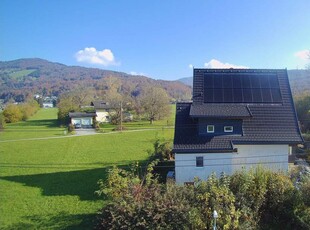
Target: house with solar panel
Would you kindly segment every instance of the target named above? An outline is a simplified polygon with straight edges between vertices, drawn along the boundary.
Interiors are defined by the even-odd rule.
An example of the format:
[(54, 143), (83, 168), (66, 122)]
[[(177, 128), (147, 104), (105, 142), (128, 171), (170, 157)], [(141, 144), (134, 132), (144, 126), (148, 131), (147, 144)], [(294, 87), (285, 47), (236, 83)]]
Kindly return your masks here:
[(223, 172), (231, 174), (240, 169), (255, 167), (259, 165), (278, 171), (288, 171), (288, 158), (291, 153), (291, 147), (303, 141), (299, 128), (286, 69), (194, 69), (193, 84), (193, 101), (186, 103), (176, 103), (176, 115), (174, 145), (173, 150), (175, 154), (175, 178), (177, 183), (192, 182), (196, 176), (205, 180), (213, 171), (218, 175)]

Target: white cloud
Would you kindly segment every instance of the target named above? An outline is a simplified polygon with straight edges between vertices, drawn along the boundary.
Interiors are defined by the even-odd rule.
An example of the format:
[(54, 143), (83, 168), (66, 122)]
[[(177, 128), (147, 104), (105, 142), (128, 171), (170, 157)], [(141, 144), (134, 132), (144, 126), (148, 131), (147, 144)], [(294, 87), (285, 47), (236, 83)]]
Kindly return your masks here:
[(296, 57), (297, 57), (302, 60), (306, 60), (310, 59), (310, 50), (302, 50), (297, 52), (293, 55)]
[(195, 67), (191, 64), (190, 63), (188, 67), (191, 69), (193, 69)]
[(129, 74), (131, 75), (140, 76), (146, 76), (146, 74), (142, 72), (131, 71)]
[(209, 68), (234, 68), (239, 69), (237, 68), (244, 69), (248, 68), (250, 67), (236, 65), (228, 63), (222, 63), (222, 62), (215, 59), (213, 59), (208, 62), (204, 64), (204, 67)]
[(135, 71), (131, 71), (130, 74), (131, 75), (140, 75), (138, 76), (145, 75), (143, 73), (139, 73)]
[(91, 64), (94, 64), (106, 66), (113, 65), (117, 65), (117, 63), (115, 61), (114, 55), (110, 49), (105, 49), (101, 51), (97, 51), (96, 48), (92, 47), (87, 47), (82, 50), (79, 50), (75, 55), (77, 61)]

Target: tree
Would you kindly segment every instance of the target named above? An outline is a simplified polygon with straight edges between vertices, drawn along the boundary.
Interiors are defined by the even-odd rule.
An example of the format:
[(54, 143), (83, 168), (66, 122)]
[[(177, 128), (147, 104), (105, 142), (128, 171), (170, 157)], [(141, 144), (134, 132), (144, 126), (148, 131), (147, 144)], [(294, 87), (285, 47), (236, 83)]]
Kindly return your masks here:
[(144, 111), (147, 115), (147, 117), (152, 125), (153, 121), (161, 119), (167, 117), (170, 113), (171, 111), (169, 105), (169, 97), (164, 89), (163, 89), (159, 87), (148, 87), (144, 92), (140, 99), (141, 103), (142, 108), (143, 107)]
[(4, 109), (3, 114), (5, 118), (5, 122), (10, 123), (12, 123), (17, 122), (22, 120), (23, 114), (19, 106), (15, 104), (10, 104)]
[(196, 178), (193, 186), (184, 185), (166, 184), (160, 184), (157, 179), (152, 173), (156, 160), (148, 166), (144, 177), (140, 172), (138, 165), (134, 165), (129, 171), (115, 167), (109, 171), (107, 178), (98, 182), (100, 188), (97, 193), (106, 195), (109, 203), (105, 205), (98, 217), (97, 229), (213, 229), (213, 211), (216, 210), (218, 214), (217, 225), (217, 230), (238, 229), (310, 229), (310, 201), (309, 197), (310, 177), (303, 179), (296, 189), (289, 177), (282, 173), (269, 171), (261, 167), (240, 171), (228, 177), (223, 172), (219, 178), (214, 174), (210, 175), (206, 181), (202, 181)]
[(3, 114), (4, 113), (0, 113), (0, 131), (4, 130), (5, 126), (5, 118)]
[(37, 101), (33, 99), (29, 99), (27, 102), (20, 105), (19, 104), (22, 113), (23, 115), (22, 120), (25, 121), (31, 116), (35, 114), (38, 110), (40, 107)]
[(306, 96), (297, 100), (296, 99), (295, 105), (298, 118), (298, 119), (300, 123), (302, 133), (303, 132), (309, 132), (310, 130), (310, 96)]
[(83, 109), (81, 107), (85, 105), (90, 105), (90, 103), (93, 99), (94, 94), (93, 90), (88, 88), (86, 89), (80, 88), (74, 89), (76, 90), (61, 95), (57, 104), (58, 109), (58, 120), (64, 124), (70, 123), (69, 122), (69, 112), (73, 112), (80, 111)]
[(89, 88), (87, 88), (80, 86), (75, 89), (68, 94), (71, 98), (72, 96), (72, 102), (78, 106), (79, 107), (86, 105), (90, 105), (91, 101), (94, 99), (94, 95), (95, 93), (93, 89)]
[(79, 109), (78, 105), (74, 103), (72, 97), (68, 94), (63, 94), (59, 99), (59, 101), (57, 105), (58, 109), (58, 119), (61, 123), (65, 124), (69, 122), (69, 112), (71, 112), (78, 111)]

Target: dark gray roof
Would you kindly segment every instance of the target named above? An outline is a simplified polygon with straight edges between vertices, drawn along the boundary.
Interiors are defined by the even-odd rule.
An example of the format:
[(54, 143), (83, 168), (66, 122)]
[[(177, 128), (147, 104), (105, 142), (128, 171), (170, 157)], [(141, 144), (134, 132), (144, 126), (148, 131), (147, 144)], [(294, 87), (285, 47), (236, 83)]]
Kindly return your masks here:
[[(249, 103), (245, 104), (241, 103), (232, 103), (228, 104), (218, 103), (204, 103), (203, 98), (203, 92), (204, 88), (199, 86), (198, 82), (203, 82), (203, 75), (211, 69), (199, 69), (198, 73), (196, 68), (194, 71), (194, 101), (191, 103), (178, 103), (176, 107), (176, 113), (174, 145), (174, 152), (180, 153), (203, 152), (222, 152), (234, 150), (233, 144), (295, 144), (303, 142), (299, 129), (286, 70), (248, 70), (234, 69), (224, 70), (218, 69), (216, 70), (212, 69), (213, 73), (217, 71), (221, 73), (237, 71), (236, 72), (250, 75), (258, 72), (262, 75), (267, 74), (271, 72), (276, 74), (278, 79), (282, 99), (282, 103)], [(242, 135), (224, 135), (220, 136), (202, 135), (198, 135), (198, 121), (202, 116), (205, 119), (212, 119), (216, 118), (223, 119), (242, 119)]]
[(90, 103), (92, 104), (90, 105), (94, 106), (95, 109), (110, 109), (111, 107), (108, 102), (100, 101), (94, 101)]
[(195, 103), (191, 105), (190, 112), (190, 116), (193, 117), (206, 117), (227, 118), (240, 118), (251, 117), (251, 114), (249, 110), (247, 105), (229, 104), (216, 104), (212, 103), (208, 104), (207, 103), (201, 104), (195, 104)]
[(95, 117), (97, 116), (96, 113), (79, 112), (78, 112), (70, 112), (69, 115), (70, 118), (74, 118), (85, 117)]

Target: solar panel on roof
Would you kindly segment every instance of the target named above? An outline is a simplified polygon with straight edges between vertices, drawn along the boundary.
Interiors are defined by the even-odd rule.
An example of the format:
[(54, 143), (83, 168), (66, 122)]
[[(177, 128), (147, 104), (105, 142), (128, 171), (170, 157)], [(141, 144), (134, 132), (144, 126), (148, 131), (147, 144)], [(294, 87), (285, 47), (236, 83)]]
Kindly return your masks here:
[(224, 73), (226, 74), (218, 73), (206, 73), (204, 76), (204, 102), (207, 103), (281, 103), (282, 99), (279, 84), (278, 79), (276, 74), (261, 74), (257, 73), (253, 74), (245, 73)]

